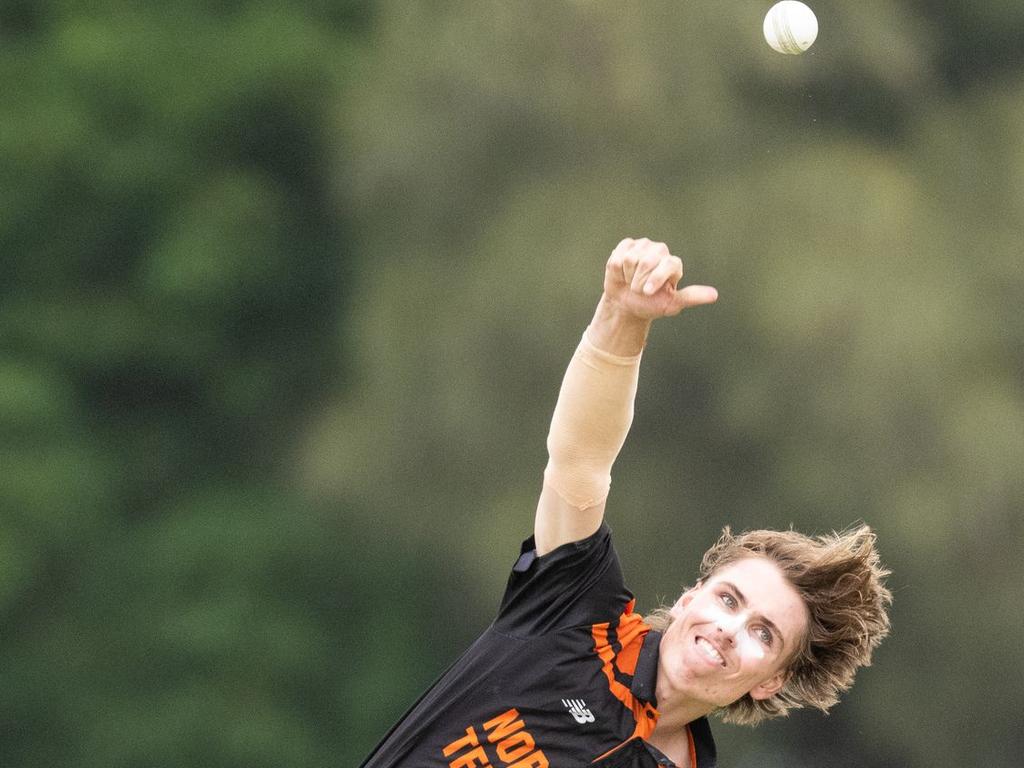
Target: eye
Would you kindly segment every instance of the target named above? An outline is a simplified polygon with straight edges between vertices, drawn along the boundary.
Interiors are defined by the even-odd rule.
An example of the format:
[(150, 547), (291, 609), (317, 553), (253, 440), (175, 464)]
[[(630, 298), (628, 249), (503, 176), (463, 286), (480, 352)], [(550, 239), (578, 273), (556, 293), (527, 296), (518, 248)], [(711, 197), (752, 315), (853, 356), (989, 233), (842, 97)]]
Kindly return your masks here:
[(755, 634), (758, 639), (767, 646), (771, 646), (774, 639), (772, 632), (766, 626), (758, 626), (755, 630)]
[(732, 609), (738, 606), (738, 602), (732, 594), (728, 592), (720, 593), (720, 597), (724, 605), (729, 608)]

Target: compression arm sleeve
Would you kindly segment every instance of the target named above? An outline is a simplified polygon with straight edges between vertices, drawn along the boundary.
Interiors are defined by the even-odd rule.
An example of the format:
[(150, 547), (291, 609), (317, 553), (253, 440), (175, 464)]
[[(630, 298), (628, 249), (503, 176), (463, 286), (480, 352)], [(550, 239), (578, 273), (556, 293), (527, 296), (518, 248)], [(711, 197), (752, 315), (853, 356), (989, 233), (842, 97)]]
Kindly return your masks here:
[(632, 421), (641, 354), (625, 357), (603, 351), (594, 346), (586, 331), (567, 368), (553, 416), (547, 442), (549, 461), (544, 473), (545, 483), (572, 507), (585, 509), (605, 501), (610, 488), (612, 466), (623, 445)]

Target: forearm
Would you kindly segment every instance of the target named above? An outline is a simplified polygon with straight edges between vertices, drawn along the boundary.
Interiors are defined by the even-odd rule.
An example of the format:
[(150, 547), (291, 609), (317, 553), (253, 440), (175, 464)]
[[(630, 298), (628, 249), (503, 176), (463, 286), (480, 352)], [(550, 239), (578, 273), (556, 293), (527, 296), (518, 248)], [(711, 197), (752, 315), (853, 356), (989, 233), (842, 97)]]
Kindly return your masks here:
[(604, 501), (609, 491), (611, 469), (631, 426), (642, 349), (650, 322), (634, 322), (615, 311), (614, 306), (602, 299), (592, 323), (585, 333), (567, 369), (553, 417), (547, 443), (549, 458), (544, 481), (570, 506), (577, 509), (590, 508)]

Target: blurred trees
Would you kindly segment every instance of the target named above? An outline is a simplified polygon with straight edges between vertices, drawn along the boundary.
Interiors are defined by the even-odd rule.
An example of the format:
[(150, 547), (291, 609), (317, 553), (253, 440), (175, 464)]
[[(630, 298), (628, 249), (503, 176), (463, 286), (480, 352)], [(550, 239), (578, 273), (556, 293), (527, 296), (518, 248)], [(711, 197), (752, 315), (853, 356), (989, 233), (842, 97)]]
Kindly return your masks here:
[[(442, 551), (474, 578), (458, 584), (476, 621), (415, 630), (448, 639), (447, 660), (492, 616), (517, 541), (528, 533), (544, 460), (543, 440), (562, 369), (598, 298), (602, 261), (621, 236), (646, 234), (667, 241), (688, 263), (688, 278), (720, 288), (720, 304), (655, 328), (645, 365), (632, 436), (616, 468), (608, 514), (631, 582), (644, 608), (671, 597), (692, 578), (701, 553), (723, 524), (829, 530), (863, 519), (877, 528), (883, 553), (895, 571), (894, 635), (830, 719), (805, 712), (755, 731), (721, 728), (726, 765), (928, 765), (948, 759), (1013, 765), (1016, 715), (982, 703), (1012, 698), (1014, 687), (994, 670), (1023, 667), (1010, 584), (1021, 582), (1024, 433), (1020, 242), (1024, 76), (1013, 44), (1022, 34), (1019, 12), (997, 2), (972, 5), (814, 2), (822, 32), (812, 51), (796, 59), (774, 55), (761, 40), (760, 22), (770, 3), (692, 4), (522, 3), (474, 2), (437, 6), (384, 2), (369, 72), (353, 93), (351, 202), (360, 215), (360, 251), (374, 263), (374, 280), (354, 307), (363, 382), (337, 406), (326, 434), (350, 437), (342, 448), (315, 442), (309, 471), (319, 486), (357, 494), (387, 514), (384, 554)], [(423, 686), (444, 666), (440, 659), (419, 680)], [(408, 702), (383, 706), (388, 721)]]
[(353, 257), (336, 193), (344, 178), (335, 125), (370, 10), (359, 4), (173, 2), (130, 9), (119, 3), (7, 3), (0, 14), (0, 69), (4, 85), (0, 187), (0, 621), (0, 734), (0, 763), (7, 765), (250, 765), (321, 764), (337, 751), (344, 698), (330, 648), (341, 600), (338, 572), (323, 570), (339, 553), (327, 548), (321, 517), (289, 486), (284, 471), (298, 429), (326, 392), (337, 390), (347, 377), (341, 326)]
[(754, 731), (719, 726), (724, 765), (929, 765), (943, 760), (1011, 766), (1023, 747), (1013, 710), (989, 705), (1012, 697), (1023, 663), (1014, 595), (1021, 582), (1024, 334), (1020, 223), (1024, 209), (1024, 75), (1018, 55), (1024, 20), (1012, 3), (814, 3), (822, 34), (804, 57), (779, 57), (759, 37), (767, 1), (720, 4), (558, 2), (170, 3), (152, 6), (12, 1), (0, 5), (0, 497), (0, 763), (7, 765), (356, 765), (393, 720), (491, 618), (518, 541), (528, 533), (544, 460), (543, 441), (562, 370), (599, 294), (602, 260), (623, 235), (663, 238), (687, 261), (688, 279), (718, 286), (720, 304), (656, 328), (646, 360), (632, 436), (616, 468), (609, 513), (630, 582), (644, 609), (676, 595), (722, 524), (828, 530), (862, 518), (877, 528), (895, 587), (894, 634), (830, 718), (804, 713)]

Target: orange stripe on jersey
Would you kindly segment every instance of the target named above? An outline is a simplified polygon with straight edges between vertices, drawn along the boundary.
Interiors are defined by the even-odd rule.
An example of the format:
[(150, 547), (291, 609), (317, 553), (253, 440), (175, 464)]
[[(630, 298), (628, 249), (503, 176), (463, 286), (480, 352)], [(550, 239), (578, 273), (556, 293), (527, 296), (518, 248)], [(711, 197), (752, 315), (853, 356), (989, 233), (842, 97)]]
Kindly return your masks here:
[(607, 638), (611, 624), (607, 622), (592, 625), (592, 636), (594, 640), (594, 650), (602, 662), (602, 670), (607, 680), (610, 692), (632, 713), (635, 721), (635, 728), (630, 738), (636, 737), (647, 738), (653, 731), (657, 721), (658, 713), (651, 705), (636, 699), (628, 687), (617, 679), (615, 673), (616, 669), (631, 676), (635, 671), (638, 656), (645, 636), (650, 628), (643, 622), (641, 617), (632, 613), (633, 601), (631, 601), (619, 619), (616, 628), (617, 639), (621, 649), (618, 654)]
[(645, 635), (649, 629), (633, 612), (635, 604), (635, 599), (628, 602), (623, 613), (620, 618), (619, 625), (620, 652), (616, 658), (616, 667), (622, 672), (629, 675), (634, 675), (637, 661), (642, 644), (642, 640), (638, 642), (631, 642), (623, 639), (623, 624), (636, 624), (641, 626)]
[(627, 742), (622, 742), (611, 749), (595, 758), (592, 762), (597, 762), (610, 755), (626, 745)]

